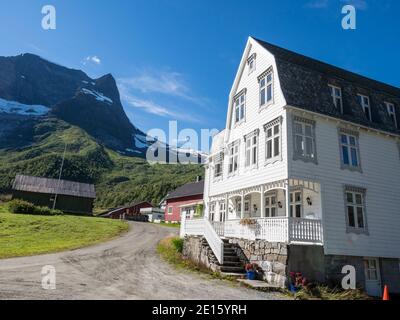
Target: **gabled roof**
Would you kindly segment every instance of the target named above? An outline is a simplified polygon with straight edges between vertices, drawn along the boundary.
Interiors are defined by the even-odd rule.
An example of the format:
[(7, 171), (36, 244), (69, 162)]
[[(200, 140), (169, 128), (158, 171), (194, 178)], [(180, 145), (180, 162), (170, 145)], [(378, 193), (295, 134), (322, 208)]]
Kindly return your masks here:
[[(280, 84), (287, 105), (314, 112), (338, 118), (364, 126), (393, 133), (400, 134), (400, 130), (395, 128), (387, 112), (384, 102), (390, 102), (396, 105), (397, 123), (400, 123), (400, 89), (391, 85), (380, 82), (294, 52), (288, 50), (258, 39), (252, 38), (275, 57)], [(343, 114), (334, 106), (328, 83), (342, 88), (343, 102)], [(367, 119), (357, 99), (357, 93), (369, 96), (372, 116), (372, 122)]]
[(31, 176), (21, 175), (17, 175), (13, 183), (13, 190), (29, 192), (37, 193), (65, 195), (77, 197), (96, 199), (95, 188), (93, 184), (89, 184), (70, 181), (45, 178)]
[(180, 187), (179, 187), (167, 195), (166, 200), (170, 200), (173, 199), (186, 197), (198, 195), (203, 195), (204, 191), (204, 180), (198, 182), (186, 184)]

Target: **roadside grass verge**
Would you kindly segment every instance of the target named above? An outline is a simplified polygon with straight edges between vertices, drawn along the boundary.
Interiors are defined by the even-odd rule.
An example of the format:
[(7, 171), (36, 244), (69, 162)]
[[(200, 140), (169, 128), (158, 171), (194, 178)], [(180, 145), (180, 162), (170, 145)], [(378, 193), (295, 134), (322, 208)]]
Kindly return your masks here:
[(361, 290), (357, 289), (353, 290), (333, 289), (326, 286), (320, 285), (316, 285), (309, 288), (304, 288), (295, 293), (293, 293), (287, 290), (283, 293), (286, 295), (297, 300), (371, 300), (373, 299)]
[(175, 228), (180, 228), (180, 223), (168, 223), (163, 222), (159, 223), (155, 223), (156, 225), (168, 227)]
[(129, 226), (127, 223), (115, 220), (99, 218), (66, 215), (58, 216), (41, 216), (35, 215), (13, 214), (10, 211), (7, 204), (0, 205), (0, 259), (5, 258), (36, 255), (75, 249), (109, 240), (128, 230)]

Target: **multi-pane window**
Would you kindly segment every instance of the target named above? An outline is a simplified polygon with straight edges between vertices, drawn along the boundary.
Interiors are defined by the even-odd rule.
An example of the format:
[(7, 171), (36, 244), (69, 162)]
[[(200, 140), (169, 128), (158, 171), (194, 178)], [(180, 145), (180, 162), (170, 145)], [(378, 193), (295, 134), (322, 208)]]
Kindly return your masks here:
[(264, 127), (265, 131), (266, 138), (265, 143), (265, 157), (267, 162), (277, 158), (281, 156), (281, 123), (280, 119), (276, 119), (268, 124)]
[(395, 127), (397, 128), (397, 120), (396, 115), (395, 108), (394, 104), (386, 102), (385, 103), (389, 117), (390, 117)]
[(209, 219), (210, 221), (214, 221), (215, 217), (215, 203), (211, 203), (210, 205), (209, 214)]
[(345, 196), (346, 202), (347, 223), (350, 228), (357, 229), (365, 229), (365, 217), (364, 212), (365, 208), (364, 204), (365, 192), (361, 192), (350, 190), (346, 190)]
[(290, 192), (290, 217), (301, 218), (302, 216), (302, 192), (300, 191)]
[(219, 218), (221, 222), (225, 221), (226, 219), (226, 203), (224, 202), (220, 202), (219, 205)]
[(307, 160), (316, 161), (316, 157), (315, 134), (315, 122), (306, 120), (296, 120), (295, 118), (294, 125), (294, 149), (295, 157), (300, 159)]
[(277, 199), (276, 194), (267, 194), (265, 197), (265, 213), (266, 217), (276, 217), (277, 215)]
[(374, 281), (379, 279), (378, 271), (379, 269), (378, 268), (377, 259), (364, 259), (364, 267), (366, 279), (368, 281)]
[(168, 207), (168, 214), (171, 215), (172, 215), (173, 211), (173, 207)]
[(239, 143), (240, 142), (236, 141), (229, 146), (229, 166), (228, 170), (229, 174), (234, 174), (238, 171), (239, 167)]
[(273, 98), (273, 75), (272, 71), (270, 71), (264, 75), (259, 79), (260, 83), (260, 106), (263, 106), (268, 104), (272, 102)]
[(236, 98), (234, 103), (235, 107), (235, 123), (241, 122), (245, 117), (245, 93), (242, 93)]
[(370, 100), (369, 97), (361, 94), (358, 94), (358, 99), (361, 106), (366, 116), (369, 121), (372, 121), (371, 110), (370, 104)]
[(342, 92), (341, 88), (331, 85), (329, 85), (331, 91), (331, 95), (333, 100), (333, 102), (337, 110), (341, 113), (343, 113), (343, 105)]
[(360, 163), (359, 150), (358, 135), (354, 134), (349, 134), (344, 132), (340, 132), (340, 145), (341, 157), (342, 167), (355, 168), (360, 169)]
[(217, 154), (214, 159), (214, 178), (219, 178), (223, 176), (223, 166), (224, 154), (225, 153), (221, 152)]
[(256, 54), (252, 54), (248, 59), (247, 61), (248, 67), (248, 74), (250, 74), (254, 71), (256, 70)]
[(245, 137), (245, 166), (248, 167), (253, 166), (257, 166), (258, 160), (258, 131), (257, 131)]

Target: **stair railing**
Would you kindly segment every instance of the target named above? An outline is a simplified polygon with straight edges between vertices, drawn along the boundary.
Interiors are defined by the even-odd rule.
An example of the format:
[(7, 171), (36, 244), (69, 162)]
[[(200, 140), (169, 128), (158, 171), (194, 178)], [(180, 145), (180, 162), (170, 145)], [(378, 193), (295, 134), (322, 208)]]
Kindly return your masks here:
[(204, 220), (204, 236), (216, 257), (221, 266), (224, 262), (224, 243), (218, 235), (209, 220), (205, 219)]

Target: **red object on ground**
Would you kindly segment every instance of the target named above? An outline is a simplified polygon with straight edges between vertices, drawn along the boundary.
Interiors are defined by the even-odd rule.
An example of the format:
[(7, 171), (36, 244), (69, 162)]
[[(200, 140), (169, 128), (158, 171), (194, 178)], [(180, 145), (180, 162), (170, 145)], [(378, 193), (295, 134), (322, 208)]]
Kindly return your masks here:
[(387, 284), (386, 286), (385, 284), (384, 289), (383, 300), (386, 301), (390, 300), (389, 297), (389, 292)]

